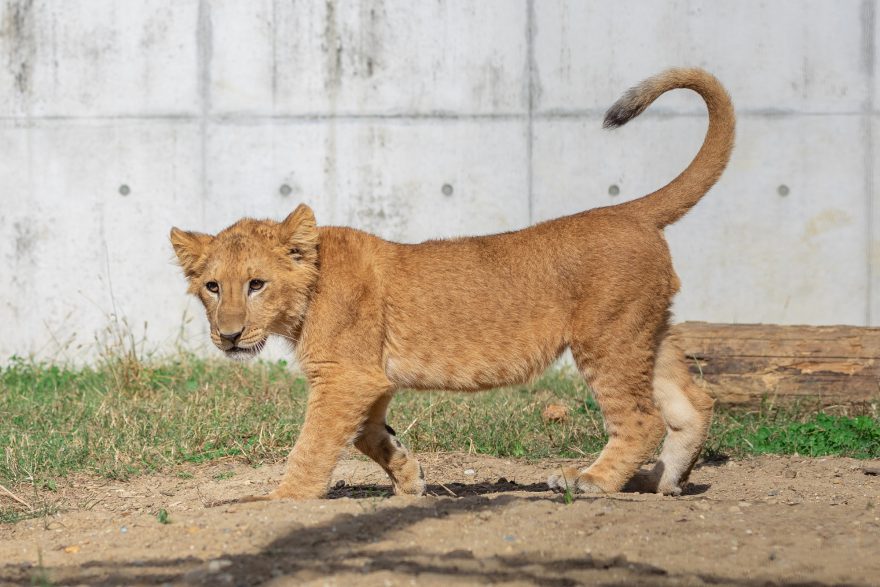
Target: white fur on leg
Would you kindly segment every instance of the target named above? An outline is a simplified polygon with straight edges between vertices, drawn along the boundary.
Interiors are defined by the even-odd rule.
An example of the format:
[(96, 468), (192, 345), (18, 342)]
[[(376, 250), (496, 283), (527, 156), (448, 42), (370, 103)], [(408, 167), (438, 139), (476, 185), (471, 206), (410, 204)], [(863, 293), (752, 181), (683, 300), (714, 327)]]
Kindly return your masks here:
[(654, 397), (667, 424), (667, 435), (658, 461), (651, 474), (657, 483), (656, 492), (668, 495), (680, 495), (682, 490), (680, 486), (681, 479), (693, 462), (702, 445), (704, 434), (701, 424), (701, 417), (682, 390), (673, 380), (666, 378), (656, 378), (654, 382)]

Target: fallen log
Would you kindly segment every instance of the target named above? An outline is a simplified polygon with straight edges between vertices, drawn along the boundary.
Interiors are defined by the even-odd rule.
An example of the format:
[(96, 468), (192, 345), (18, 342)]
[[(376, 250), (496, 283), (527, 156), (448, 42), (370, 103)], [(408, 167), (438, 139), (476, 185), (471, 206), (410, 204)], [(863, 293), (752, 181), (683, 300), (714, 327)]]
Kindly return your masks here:
[(880, 328), (844, 326), (790, 326), (755, 324), (716, 324), (700, 322), (687, 322), (674, 326), (673, 333), (688, 358), (690, 371), (721, 404), (758, 404), (763, 401), (789, 403), (799, 400), (822, 406), (869, 403), (880, 401)]

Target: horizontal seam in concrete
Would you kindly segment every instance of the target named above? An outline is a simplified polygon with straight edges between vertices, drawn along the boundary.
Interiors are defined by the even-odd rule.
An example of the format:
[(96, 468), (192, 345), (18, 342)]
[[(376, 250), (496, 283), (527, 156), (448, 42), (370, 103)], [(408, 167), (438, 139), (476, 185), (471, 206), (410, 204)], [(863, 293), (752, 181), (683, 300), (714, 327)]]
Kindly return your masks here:
[[(297, 123), (335, 121), (341, 122), (382, 121), (528, 121), (529, 113), (466, 113), (426, 112), (422, 113), (346, 113), (324, 114), (318, 113), (262, 115), (258, 114), (215, 114), (209, 116), (209, 122), (218, 124), (235, 123), (250, 124), (254, 123), (291, 122)], [(197, 123), (203, 120), (201, 114), (121, 114), (104, 116), (72, 115), (20, 116), (0, 116), (0, 123), (11, 123), (22, 127), (55, 123), (140, 122), (163, 122)], [(812, 112), (753, 109), (737, 110), (737, 115), (742, 118), (779, 118), (825, 116), (865, 116), (865, 111), (849, 112)], [(585, 109), (579, 110), (534, 112), (533, 118), (539, 120), (578, 119), (601, 119), (605, 113), (605, 109)], [(705, 118), (706, 111), (677, 111), (662, 109), (653, 109), (644, 113), (640, 118)]]

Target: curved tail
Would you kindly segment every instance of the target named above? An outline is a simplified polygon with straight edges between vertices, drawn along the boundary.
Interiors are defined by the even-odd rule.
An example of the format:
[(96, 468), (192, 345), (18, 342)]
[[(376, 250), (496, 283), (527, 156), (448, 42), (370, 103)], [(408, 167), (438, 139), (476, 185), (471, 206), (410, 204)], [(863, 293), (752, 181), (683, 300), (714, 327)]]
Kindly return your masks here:
[(687, 168), (667, 185), (652, 193), (621, 205), (636, 214), (653, 219), (659, 229), (678, 220), (688, 212), (717, 181), (729, 161), (734, 144), (735, 126), (735, 115), (730, 97), (719, 81), (712, 75), (702, 69), (690, 68), (686, 69), (678, 68), (669, 70), (647, 79), (629, 90), (607, 111), (603, 124), (604, 128), (617, 128), (640, 114), (658, 97), (669, 90), (680, 88), (690, 89), (698, 93), (705, 101), (709, 115), (708, 131), (699, 152)]

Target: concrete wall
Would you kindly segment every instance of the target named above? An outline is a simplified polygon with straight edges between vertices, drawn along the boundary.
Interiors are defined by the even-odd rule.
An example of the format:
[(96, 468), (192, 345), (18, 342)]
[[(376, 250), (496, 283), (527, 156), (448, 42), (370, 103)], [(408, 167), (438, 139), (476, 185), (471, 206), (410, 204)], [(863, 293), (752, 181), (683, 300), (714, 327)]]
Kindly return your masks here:
[(302, 200), (315, 208), (319, 222), (352, 225), (403, 241), (513, 229), (555, 216), (628, 199), (657, 188), (676, 175), (694, 155), (706, 129), (702, 102), (685, 92), (664, 97), (635, 123), (612, 133), (599, 129), (603, 112), (626, 87), (671, 65), (698, 65), (710, 69), (729, 87), (739, 112), (738, 149), (721, 182), (690, 216), (667, 231), (684, 288), (675, 305), (678, 318), (736, 322), (880, 324), (880, 179), (874, 157), (878, 128), (876, 59), (878, 0), (677, 0), (669, 2), (577, 0), (380, 0), (308, 2), (273, 0), (2, 0), (0, 10), (0, 272), (5, 286), (0, 291), (0, 358), (15, 354), (63, 360), (93, 357), (95, 342), (127, 328), (147, 351), (204, 346), (204, 319), (195, 301), (187, 298), (166, 237), (171, 225), (215, 232), (243, 215), (281, 218)]

